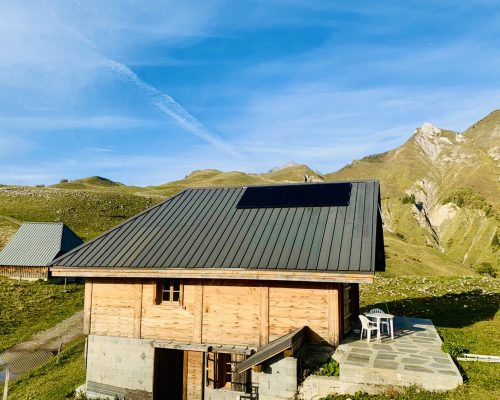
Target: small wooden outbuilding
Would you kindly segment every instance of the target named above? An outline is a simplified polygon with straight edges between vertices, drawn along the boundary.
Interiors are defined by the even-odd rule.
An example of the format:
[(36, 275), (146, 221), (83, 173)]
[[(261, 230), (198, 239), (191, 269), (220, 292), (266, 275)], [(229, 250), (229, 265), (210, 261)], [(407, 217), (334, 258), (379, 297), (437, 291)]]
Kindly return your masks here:
[(281, 399), (292, 396), (297, 387), (299, 368), (298, 358), (305, 345), (333, 349), (351, 326), (351, 321), (358, 316), (359, 284), (373, 282), (375, 271), (385, 269), (379, 185), (378, 181), (360, 181), (276, 186), (188, 189), (134, 217), (54, 261), (51, 270), (54, 276), (86, 277), (85, 304), (85, 333), (89, 335), (87, 349), (87, 391), (90, 396), (117, 395), (132, 399), (231, 399), (244, 398)]
[(58, 257), (67, 252), (84, 243), (72, 230), (62, 223), (40, 222), (26, 222), (21, 225), (19, 229), (0, 253), (0, 275), (18, 279), (33, 280), (41, 279), (46, 280), (49, 278), (49, 269), (48, 265)]

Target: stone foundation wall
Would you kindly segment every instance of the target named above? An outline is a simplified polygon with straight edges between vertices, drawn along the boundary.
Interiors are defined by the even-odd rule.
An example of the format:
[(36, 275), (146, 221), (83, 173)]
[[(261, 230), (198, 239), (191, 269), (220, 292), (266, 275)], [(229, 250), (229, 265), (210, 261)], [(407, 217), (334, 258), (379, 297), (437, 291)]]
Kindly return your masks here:
[(204, 400), (238, 400), (246, 395), (242, 392), (233, 391), (225, 389), (213, 389), (205, 386)]

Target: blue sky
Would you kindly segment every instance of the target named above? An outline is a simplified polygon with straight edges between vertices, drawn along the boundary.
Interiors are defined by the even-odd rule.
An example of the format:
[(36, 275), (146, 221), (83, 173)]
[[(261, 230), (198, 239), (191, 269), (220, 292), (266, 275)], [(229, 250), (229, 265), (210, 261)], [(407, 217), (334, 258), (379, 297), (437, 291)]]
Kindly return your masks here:
[(0, 0), (0, 184), (53, 184), (64, 178), (75, 179), (96, 174), (129, 184), (152, 185), (178, 179), (196, 169), (209, 168), (263, 172), (291, 161), (302, 163), (322, 172), (332, 172), (356, 158), (394, 148), (407, 140), (416, 127), (427, 121), (444, 128), (461, 131), (500, 105), (500, 7), (498, 1), (385, 1), (381, 0), (337, 1), (270, 0), (266, 1), (178, 1), (54, 0), (48, 1)]

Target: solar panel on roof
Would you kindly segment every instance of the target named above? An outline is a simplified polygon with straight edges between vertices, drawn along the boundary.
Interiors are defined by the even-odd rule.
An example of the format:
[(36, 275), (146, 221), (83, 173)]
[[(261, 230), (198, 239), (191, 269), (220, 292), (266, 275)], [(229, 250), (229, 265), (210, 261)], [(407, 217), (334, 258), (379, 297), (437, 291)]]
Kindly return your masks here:
[(237, 205), (237, 209), (256, 208), (283, 208), (298, 207), (349, 206), (352, 183), (332, 183), (330, 184), (306, 184), (275, 186), (255, 187), (248, 187), (241, 198)]

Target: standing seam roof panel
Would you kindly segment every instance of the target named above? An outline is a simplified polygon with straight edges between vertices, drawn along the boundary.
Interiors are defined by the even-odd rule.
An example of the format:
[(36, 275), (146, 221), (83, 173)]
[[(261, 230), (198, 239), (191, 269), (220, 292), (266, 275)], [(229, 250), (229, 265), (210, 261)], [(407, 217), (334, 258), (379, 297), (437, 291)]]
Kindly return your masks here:
[(289, 210), (288, 209), (280, 208), (278, 217), (276, 219), (273, 229), (269, 232), (269, 236), (267, 239), (266, 247), (263, 249), (262, 253), (256, 263), (259, 269), (268, 268), (270, 260), (275, 248), (280, 234), (284, 225), (285, 220)]
[[(109, 238), (104, 237), (100, 240), (96, 241), (97, 244), (94, 253), (94, 257), (90, 257), (85, 260), (77, 260), (76, 262), (81, 265), (92, 265), (99, 260), (99, 263), (104, 266), (109, 266), (108, 261), (113, 254), (113, 250), (123, 242), (129, 242), (129, 240), (123, 240), (123, 238), (127, 238), (127, 235), (132, 227), (136, 224), (142, 223), (143, 217), (147, 218), (147, 214), (153, 213), (157, 210), (162, 210), (162, 206), (152, 210), (151, 210), (146, 214), (139, 216), (128, 221), (121, 229), (117, 229), (111, 232)], [(174, 207), (180, 200), (175, 197), (170, 205)], [(110, 245), (109, 242), (116, 242)]]
[(230, 205), (234, 200), (235, 196), (239, 197), (238, 192), (234, 191), (229, 191), (231, 192), (224, 193), (220, 204), (221, 208), (217, 207), (210, 219), (211, 223), (207, 224), (207, 228), (206, 232), (201, 236), (202, 240), (198, 245), (197, 243), (197, 248), (190, 260), (184, 265), (189, 265), (193, 267), (193, 268), (200, 267), (200, 260), (204, 257), (207, 250), (206, 249), (210, 242), (212, 236), (211, 235), (212, 232), (217, 232), (217, 229), (221, 222), (221, 216), (225, 214), (224, 204), (227, 204), (222, 200), (226, 200)]
[[(283, 207), (242, 208), (236, 207), (246, 188), (221, 188), (189, 189), (128, 220), (86, 244), (60, 257), (52, 264), (61, 266), (151, 268), (226, 268), (249, 269), (365, 272), (373, 272), (375, 268), (375, 256), (378, 222), (379, 186), (377, 182), (351, 182), (351, 197), (347, 206)], [(326, 183), (310, 185), (331, 185)]]
[(297, 264), (296, 269), (302, 270), (307, 269), (307, 265), (310, 255), (312, 249), (313, 239), (315, 235), (321, 211), (321, 207), (314, 207), (312, 210), (309, 222), (300, 248), (299, 255), (297, 258)]
[(334, 207), (328, 207), (328, 214), (326, 224), (322, 241), (320, 253), (318, 259), (317, 265), (317, 269), (323, 271), (328, 269), (330, 256), (333, 239), (337, 218), (338, 208)]
[(323, 238), (325, 235), (326, 226), (328, 219), (328, 215), (330, 211), (331, 207), (322, 207), (318, 216), (318, 220), (314, 235), (312, 239), (311, 248), (306, 264), (306, 270), (317, 270), (318, 268), (319, 258), (321, 253), (321, 249), (323, 242)]
[(330, 248), (328, 261), (327, 266), (334, 266), (336, 270), (339, 268), (339, 264), (340, 254), (342, 243), (343, 233), (345, 226), (346, 210), (346, 206), (341, 208), (337, 208), (337, 213), (334, 227), (333, 228), (333, 233), (332, 240), (330, 243)]
[(291, 269), (297, 269), (298, 265), (297, 265), (302, 249), (306, 234), (310, 224), (314, 210), (314, 208), (305, 208), (303, 216), (293, 243), (291, 249), (287, 263)]
[(252, 222), (242, 242), (231, 263), (230, 267), (238, 268), (241, 264), (241, 262), (245, 255), (247, 251), (248, 247), (252, 240), (256, 232), (267, 209), (256, 209), (256, 218)]
[(274, 225), (275, 216), (273, 219), (273, 214), (277, 214), (280, 210), (276, 208), (270, 208), (265, 210), (263, 217), (253, 236), (253, 237), (248, 246), (245, 254), (241, 262), (242, 265), (251, 265), (251, 260), (254, 258), (259, 257), (259, 245), (261, 242), (264, 233), (268, 225)]
[(178, 223), (182, 220), (184, 212), (189, 213), (192, 207), (193, 201), (206, 194), (206, 190), (202, 190), (196, 191), (188, 190), (186, 197), (180, 205), (180, 211), (172, 213), (171, 218), (169, 218), (169, 224), (160, 225), (155, 237), (156, 240), (153, 240), (147, 243), (145, 251), (138, 255), (137, 264), (142, 267), (154, 267), (155, 265), (151, 261), (156, 255), (161, 246), (170, 236), (172, 232), (176, 227)]
[(270, 217), (260, 237), (256, 247), (256, 250), (250, 259), (248, 264), (250, 268), (262, 268), (260, 264), (261, 260), (263, 256), (268, 250), (270, 246), (271, 234), (276, 229), (276, 225), (278, 222), (282, 213), (283, 208), (274, 208)]
[[(186, 243), (185, 250), (179, 251), (175, 258), (170, 262), (174, 266), (187, 265), (188, 261), (192, 258), (197, 249), (196, 245), (199, 237), (203, 237), (203, 233), (209, 225), (209, 220), (205, 217), (202, 222), (197, 227), (196, 231), (191, 233), (189, 238)], [(215, 210), (217, 204), (215, 201), (207, 208), (206, 212), (213, 215), (213, 210)], [(184, 260), (188, 260), (185, 263)]]
[(352, 236), (354, 225), (354, 219), (356, 210), (357, 200), (357, 195), (359, 191), (359, 184), (353, 184), (350, 203), (346, 211), (346, 217), (344, 222), (344, 226), (342, 238), (342, 243), (340, 249), (340, 254), (338, 264), (338, 270), (343, 271), (347, 271), (349, 268), (350, 253), (352, 242)]
[[(203, 221), (203, 216), (210, 211), (210, 206), (215, 203), (210, 203), (213, 197), (212, 194), (217, 192), (209, 191), (206, 196), (197, 200), (192, 206), (192, 212), (190, 215), (186, 215), (182, 223), (182, 225), (174, 230), (171, 235), (172, 237), (168, 243), (163, 244), (156, 259), (151, 262), (154, 264), (172, 264), (171, 260), (176, 257), (176, 253), (172, 252), (172, 248), (178, 253), (182, 253), (186, 243), (196, 230), (199, 225), (200, 221)], [(187, 238), (182, 245), (182, 242), (186, 236)]]
[(106, 265), (111, 266), (118, 265), (125, 260), (127, 260), (139, 245), (143, 239), (147, 225), (155, 220), (157, 216), (162, 214), (162, 207), (158, 207), (157, 209), (147, 214), (144, 220), (139, 218), (130, 223), (126, 230), (124, 228), (124, 234), (120, 236), (119, 245), (115, 248), (114, 252), (110, 252), (105, 256), (103, 263)]
[(237, 233), (232, 242), (228, 241), (228, 245), (229, 244), (227, 253), (222, 262), (222, 267), (227, 268), (231, 267), (233, 261), (242, 244), (246, 234), (250, 228), (257, 214), (254, 210), (248, 210), (248, 214), (244, 224), (241, 227)]
[[(217, 243), (210, 252), (210, 253), (205, 264), (209, 267), (220, 268), (222, 263), (223, 259), (221, 259), (221, 253), (225, 253), (227, 249), (228, 238), (230, 238), (237, 227), (241, 219), (245, 217), (245, 211), (249, 210), (241, 210), (237, 209), (229, 213), (228, 222), (224, 224), (220, 227), (219, 231), (215, 237), (214, 235), (214, 241)], [(238, 194), (238, 199), (241, 198), (243, 191)]]
[(164, 226), (159, 233), (156, 241), (150, 250), (147, 258), (145, 258), (141, 261), (141, 265), (151, 267), (153, 267), (158, 264), (157, 260), (164, 255), (165, 247), (172, 243), (176, 238), (176, 234), (185, 224), (197, 210), (198, 202), (203, 200), (209, 193), (209, 190), (204, 189), (199, 191), (192, 191), (186, 200), (184, 206), (184, 211), (180, 213), (176, 213), (168, 226)]
[[(178, 258), (180, 260), (175, 262), (175, 265), (184, 265), (189, 266), (192, 260), (199, 248), (198, 238), (202, 238), (206, 237), (206, 233), (210, 231), (212, 225), (209, 219), (206, 219), (205, 223), (202, 228), (198, 231), (196, 235), (193, 235), (193, 239), (189, 246), (188, 251), (184, 254), (180, 254)], [(235, 220), (236, 226), (239, 222), (239, 218)], [(235, 216), (239, 215), (236, 211)], [(217, 244), (220, 245), (220, 243)]]
[(140, 246), (128, 257), (129, 263), (137, 265), (141, 262), (151, 247), (153, 247), (156, 242), (155, 238), (157, 238), (162, 231), (168, 226), (178, 210), (183, 210), (186, 205), (182, 200), (188, 197), (190, 192), (184, 192), (185, 197), (179, 197), (179, 201), (173, 204), (171, 208), (167, 210), (164, 210), (163, 215), (159, 215), (148, 228), (148, 233), (138, 240)]
[(373, 196), (375, 188), (375, 182), (368, 182), (367, 185), (365, 195), (365, 206), (363, 220), (362, 245), (360, 253), (360, 270), (363, 271), (367, 266), (369, 269), (369, 263), (371, 258), (372, 238), (372, 231), (373, 223), (372, 225), (373, 211), (373, 204), (371, 204), (371, 200)]
[(366, 200), (365, 196), (366, 188), (366, 184), (358, 184), (358, 191), (356, 205), (356, 211), (354, 215), (353, 230), (351, 241), (350, 254), (348, 268), (350, 270), (359, 270), (360, 266), (360, 258), (362, 246), (362, 233), (364, 212)]
[(298, 208), (293, 220), (287, 237), (284, 245), (281, 252), (280, 258), (278, 262), (278, 268), (282, 268), (287, 265), (291, 255), (293, 247), (293, 242), (294, 244), (296, 238), (304, 216), (305, 208)]
[[(282, 251), (287, 239), (290, 232), (290, 229), (283, 230), (283, 227), (282, 228), (278, 236), (272, 253), (271, 254), (269, 262), (269, 268), (273, 269), (277, 269), (279, 265), (279, 261), (281, 257)], [(291, 227), (297, 213), (297, 208), (293, 208), (291, 209), (287, 209), (287, 214), (284, 221), (283, 225), (284, 226)]]

